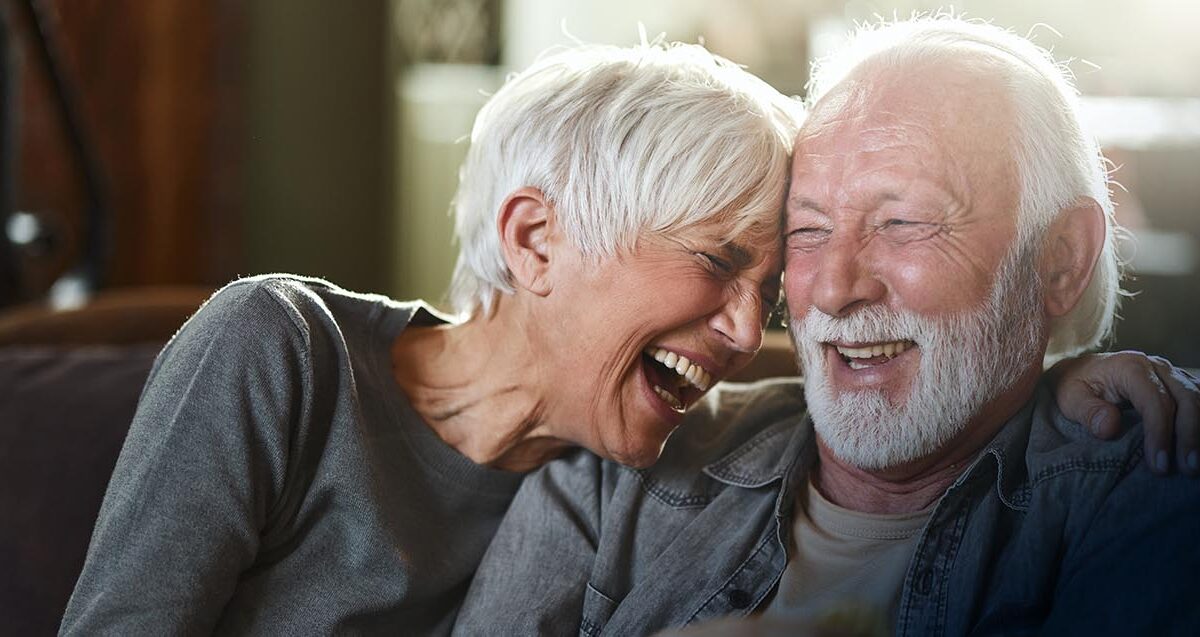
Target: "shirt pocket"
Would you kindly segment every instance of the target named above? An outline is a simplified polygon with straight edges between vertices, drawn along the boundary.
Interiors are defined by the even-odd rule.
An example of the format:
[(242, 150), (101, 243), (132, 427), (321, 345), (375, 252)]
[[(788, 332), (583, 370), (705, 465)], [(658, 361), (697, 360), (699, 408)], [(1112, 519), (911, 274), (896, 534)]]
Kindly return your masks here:
[(589, 582), (585, 590), (580, 629), (580, 635), (590, 637), (599, 635), (617, 607), (618, 603), (597, 589)]

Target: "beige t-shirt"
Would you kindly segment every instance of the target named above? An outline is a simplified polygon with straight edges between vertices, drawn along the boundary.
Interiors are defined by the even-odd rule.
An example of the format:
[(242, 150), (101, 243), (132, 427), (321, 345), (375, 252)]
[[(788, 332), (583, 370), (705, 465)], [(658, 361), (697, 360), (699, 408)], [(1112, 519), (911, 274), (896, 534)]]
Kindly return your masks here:
[(921, 531), (931, 514), (934, 506), (915, 513), (895, 514), (867, 514), (846, 509), (826, 500), (810, 482), (801, 496), (795, 515), (789, 561), (773, 598), (762, 613), (765, 618), (800, 619), (807, 625), (853, 627), (860, 633), (891, 633), (904, 577)]

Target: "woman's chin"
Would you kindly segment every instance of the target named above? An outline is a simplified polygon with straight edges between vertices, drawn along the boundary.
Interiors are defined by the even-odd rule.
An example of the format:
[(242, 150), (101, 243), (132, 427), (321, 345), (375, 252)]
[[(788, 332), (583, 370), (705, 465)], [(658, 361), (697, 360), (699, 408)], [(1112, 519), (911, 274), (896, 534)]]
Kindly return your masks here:
[(634, 469), (643, 469), (652, 466), (659, 458), (665, 445), (666, 437), (660, 439), (648, 440), (643, 440), (633, 444), (627, 444), (624, 448), (616, 449), (609, 448), (606, 453), (597, 453), (597, 455)]

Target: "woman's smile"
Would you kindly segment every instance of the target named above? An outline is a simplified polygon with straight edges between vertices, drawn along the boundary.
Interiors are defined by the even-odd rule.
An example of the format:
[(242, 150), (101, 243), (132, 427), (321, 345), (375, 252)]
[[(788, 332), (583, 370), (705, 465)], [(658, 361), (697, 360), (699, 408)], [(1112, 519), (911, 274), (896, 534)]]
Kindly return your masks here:
[(691, 360), (686, 355), (652, 345), (643, 351), (643, 370), (655, 393), (674, 410), (681, 413), (713, 384), (713, 374), (707, 370), (699, 363)]

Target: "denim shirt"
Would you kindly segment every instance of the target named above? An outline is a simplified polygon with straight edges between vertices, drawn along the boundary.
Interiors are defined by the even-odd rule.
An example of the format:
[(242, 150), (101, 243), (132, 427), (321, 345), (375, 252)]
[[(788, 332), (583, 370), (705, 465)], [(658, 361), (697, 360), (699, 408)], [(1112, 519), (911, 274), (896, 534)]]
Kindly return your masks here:
[[(659, 462), (651, 469), (633, 470), (582, 452), (549, 464), (525, 480), (477, 573), (457, 621), (455, 634), (639, 635), (723, 617), (749, 615), (771, 595), (784, 570), (797, 490), (803, 488), (815, 459), (814, 436), (803, 410), (802, 388), (795, 381), (775, 381), (746, 386), (718, 385), (669, 441)], [(894, 631), (901, 635), (1036, 634), (1200, 634), (1200, 481), (1180, 476), (1155, 477), (1141, 463), (1141, 428), (1133, 423), (1118, 441), (1098, 441), (1061, 416), (1047, 390), (1041, 387), (939, 500), (921, 536), (905, 576)]]

